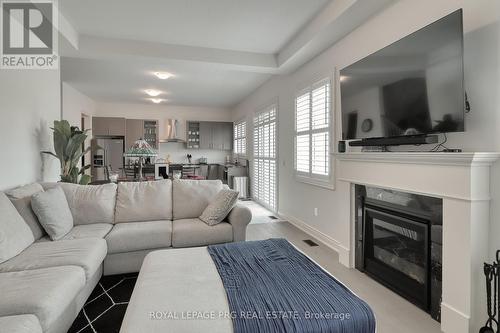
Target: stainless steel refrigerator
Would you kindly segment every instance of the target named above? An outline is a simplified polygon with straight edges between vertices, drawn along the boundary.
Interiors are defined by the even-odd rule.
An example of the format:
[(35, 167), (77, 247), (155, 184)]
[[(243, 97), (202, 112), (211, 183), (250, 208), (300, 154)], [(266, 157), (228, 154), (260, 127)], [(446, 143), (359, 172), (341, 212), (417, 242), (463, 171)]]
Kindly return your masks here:
[(125, 141), (123, 137), (118, 137), (114, 138), (97, 138), (92, 140), (92, 181), (99, 181), (106, 180), (106, 175), (105, 168), (106, 166), (110, 167), (112, 171), (122, 173), (124, 166), (124, 157)]

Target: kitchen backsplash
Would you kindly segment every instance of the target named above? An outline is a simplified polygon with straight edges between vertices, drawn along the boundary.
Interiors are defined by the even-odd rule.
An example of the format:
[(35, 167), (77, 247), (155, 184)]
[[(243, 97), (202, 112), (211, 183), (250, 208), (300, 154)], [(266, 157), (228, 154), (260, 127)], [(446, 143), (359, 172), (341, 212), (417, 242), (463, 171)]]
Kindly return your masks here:
[(202, 157), (207, 158), (207, 163), (223, 163), (228, 155), (233, 156), (231, 151), (203, 150), (199, 149), (187, 149), (185, 143), (175, 143), (171, 142), (169, 143), (160, 143), (160, 146), (158, 158), (166, 159), (167, 155), (170, 155), (170, 161), (177, 163), (187, 163), (188, 161), (186, 155), (191, 154), (193, 163), (198, 163), (198, 159)]

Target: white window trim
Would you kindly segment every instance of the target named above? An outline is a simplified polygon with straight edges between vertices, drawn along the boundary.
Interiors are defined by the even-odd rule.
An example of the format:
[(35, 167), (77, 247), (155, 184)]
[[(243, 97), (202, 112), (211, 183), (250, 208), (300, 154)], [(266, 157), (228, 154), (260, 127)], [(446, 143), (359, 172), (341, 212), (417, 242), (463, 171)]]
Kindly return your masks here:
[[(294, 172), (296, 181), (323, 188), (331, 190), (335, 190), (334, 171), (334, 161), (332, 157), (334, 137), (334, 129), (336, 124), (334, 122), (334, 105), (335, 100), (334, 95), (335, 90), (333, 84), (334, 81), (330, 76), (310, 84), (305, 88), (301, 89), (295, 94), (294, 101)], [(296, 139), (299, 134), (310, 134), (309, 145), (309, 151), (312, 155), (312, 135), (315, 133), (319, 133), (324, 132), (324, 129), (310, 129), (306, 131), (297, 132), (296, 128), (297, 124), (296, 115), (297, 117), (297, 98), (307, 93), (311, 93), (316, 87), (326, 84), (324, 83), (330, 83), (329, 114), (329, 124), (328, 128), (329, 140), (329, 150), (327, 156), (329, 160), (329, 176), (313, 175), (311, 169), (309, 173), (298, 171), (296, 166), (297, 154)], [(312, 112), (310, 112), (310, 117), (312, 117)], [(312, 103), (312, 97), (309, 102)]]
[[(234, 144), (233, 151), (234, 155), (241, 158), (246, 158), (248, 155), (248, 124), (246, 118), (243, 118), (233, 124), (235, 128), (243, 123), (245, 124), (244, 128), (245, 132), (245, 136), (244, 136), (237, 138), (236, 135), (233, 139), (233, 146)], [(244, 154), (238, 153), (237, 154), (236, 149), (237, 139), (245, 139), (245, 144), (244, 148), (245, 152)]]

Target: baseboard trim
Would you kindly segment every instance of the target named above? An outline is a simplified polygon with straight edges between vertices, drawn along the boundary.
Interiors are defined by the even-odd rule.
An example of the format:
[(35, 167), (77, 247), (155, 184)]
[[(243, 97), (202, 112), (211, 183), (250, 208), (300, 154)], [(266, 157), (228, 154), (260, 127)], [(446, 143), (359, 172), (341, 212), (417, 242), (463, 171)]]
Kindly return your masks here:
[(308, 234), (313, 237), (324, 245), (338, 253), (339, 257), (339, 262), (345, 266), (350, 268), (350, 250), (339, 242), (339, 241), (324, 233), (312, 227), (303, 221), (297, 218), (287, 214), (281, 212), (277, 212), (279, 217), (286, 220), (304, 232)]
[(468, 333), (470, 324), (470, 317), (458, 310), (444, 302), (441, 302), (441, 331), (445, 332), (462, 333)]

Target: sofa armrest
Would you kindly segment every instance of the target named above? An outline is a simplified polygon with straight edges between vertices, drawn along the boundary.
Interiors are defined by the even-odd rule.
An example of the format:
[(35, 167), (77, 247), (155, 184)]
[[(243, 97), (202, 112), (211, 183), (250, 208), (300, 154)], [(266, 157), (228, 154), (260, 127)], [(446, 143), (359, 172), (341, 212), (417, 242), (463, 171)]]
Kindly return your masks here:
[(244, 241), (246, 238), (246, 229), (248, 225), (252, 219), (252, 214), (249, 208), (241, 205), (236, 205), (231, 211), (227, 217), (227, 221), (232, 225), (233, 231), (233, 241), (237, 242), (238, 241)]

